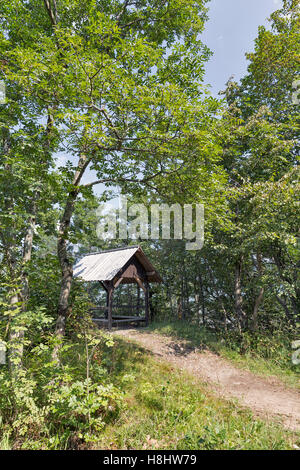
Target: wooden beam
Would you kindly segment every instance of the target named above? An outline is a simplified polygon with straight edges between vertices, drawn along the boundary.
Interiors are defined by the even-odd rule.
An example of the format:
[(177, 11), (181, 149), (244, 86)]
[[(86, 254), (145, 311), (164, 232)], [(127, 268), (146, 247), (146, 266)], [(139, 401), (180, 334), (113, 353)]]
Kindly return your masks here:
[(118, 287), (121, 282), (122, 284), (123, 279), (121, 276), (116, 282), (114, 285), (114, 288), (117, 288)]
[(134, 277), (139, 286), (143, 289), (146, 294), (146, 288), (143, 283), (141, 279), (141, 278), (136, 275)]
[(99, 281), (99, 282), (102, 286), (102, 288), (103, 286), (106, 292), (108, 291), (107, 287), (105, 283), (105, 281)]

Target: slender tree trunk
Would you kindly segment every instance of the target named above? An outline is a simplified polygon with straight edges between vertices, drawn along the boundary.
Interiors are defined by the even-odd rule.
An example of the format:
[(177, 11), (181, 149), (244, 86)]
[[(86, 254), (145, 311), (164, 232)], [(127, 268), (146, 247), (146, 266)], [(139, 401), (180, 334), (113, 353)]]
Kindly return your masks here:
[(223, 302), (221, 303), (223, 314), (223, 320), (224, 330), (226, 334), (227, 332), (227, 313)]
[[(14, 373), (22, 368), (24, 332), (24, 328), (25, 326), (22, 321), (18, 321), (18, 315), (26, 311), (26, 308), (29, 296), (29, 289), (28, 274), (26, 268), (28, 263), (31, 259), (33, 241), (35, 222), (35, 216), (31, 216), (28, 223), (28, 226), (24, 241), (21, 280), (22, 284), (20, 293), (13, 293), (10, 299), (10, 307), (12, 311), (10, 334), (10, 357), (9, 364), (10, 370)], [(14, 313), (18, 308), (21, 312), (17, 312), (15, 318)]]
[(201, 297), (201, 301), (202, 317), (202, 323), (204, 327), (206, 323), (205, 305), (205, 302), (204, 291), (202, 277), (200, 271), (199, 273), (199, 281)]
[(69, 303), (69, 298), (73, 275), (73, 267), (72, 262), (68, 253), (68, 235), (71, 218), (73, 213), (74, 205), (79, 191), (75, 191), (70, 192), (60, 224), (58, 240), (58, 257), (61, 269), (61, 275), (62, 275), (60, 292), (58, 304), (58, 316), (56, 324), (56, 335), (60, 337), (64, 336)]
[[(264, 294), (264, 287), (261, 287), (258, 296), (256, 297), (252, 316), (252, 323), (251, 327), (252, 331), (256, 331), (258, 326), (258, 314), (259, 308), (262, 302), (263, 302)], [(257, 255), (257, 268), (260, 278), (261, 278), (263, 270), (262, 269), (262, 257), (260, 252), (258, 252)]]
[(18, 309), (19, 297), (18, 293), (13, 293), (10, 299), (11, 323), (9, 337), (9, 361), (8, 361), (10, 372), (14, 375), (22, 368), (23, 348), (24, 331), (18, 321), (17, 315), (19, 314)]
[[(7, 332), (9, 332), (9, 352), (8, 363), (11, 374), (14, 375), (22, 368), (23, 347), (23, 342), (24, 332), (18, 318), (19, 312), (20, 294), (18, 288), (19, 281), (18, 278), (19, 276), (17, 258), (17, 252), (16, 231), (13, 223), (12, 226), (1, 234), (5, 252), (5, 259), (12, 285), (9, 300), (9, 310), (10, 314), (7, 326)], [(9, 131), (3, 136), (3, 153), (8, 156), (11, 151), (11, 143)], [(13, 215), (14, 211), (14, 200), (12, 196), (5, 199), (5, 213)], [(11, 164), (5, 163), (4, 168), (7, 173), (12, 173)], [(13, 286), (14, 280), (16, 285)]]
[[(28, 225), (27, 230), (24, 241), (23, 253), (22, 266), (22, 310), (25, 311), (29, 296), (29, 285), (27, 269), (28, 264), (31, 260), (34, 235), (35, 228), (36, 222), (36, 202), (34, 202), (33, 205), (32, 215), (30, 217), (28, 221)], [(36, 198), (40, 197), (37, 193)]]
[(252, 330), (255, 331), (257, 330), (258, 325), (257, 321), (259, 308), (263, 300), (264, 294), (264, 289), (265, 288), (261, 287), (259, 293), (259, 294), (256, 298), (253, 311), (252, 320)]
[[(79, 193), (79, 185), (83, 174), (89, 163), (89, 160), (85, 154), (81, 154), (79, 160), (78, 165), (73, 180), (73, 188), (69, 193), (60, 223), (58, 236), (57, 249), (58, 257), (61, 269), (61, 284), (58, 305), (58, 314), (55, 332), (57, 336), (61, 338), (65, 335), (66, 323), (69, 307), (69, 299), (73, 275), (73, 264), (68, 252), (69, 231), (71, 219), (73, 213), (76, 200)], [(56, 360), (59, 347), (58, 345), (54, 351), (53, 356)]]
[(234, 289), (235, 299), (235, 309), (237, 317), (238, 323), (238, 329), (241, 334), (245, 326), (246, 320), (246, 314), (243, 310), (243, 303), (241, 285), (242, 260), (242, 258), (236, 263), (235, 274), (235, 285)]
[(182, 298), (179, 296), (177, 299), (177, 316), (179, 320), (185, 319), (183, 317), (182, 301)]

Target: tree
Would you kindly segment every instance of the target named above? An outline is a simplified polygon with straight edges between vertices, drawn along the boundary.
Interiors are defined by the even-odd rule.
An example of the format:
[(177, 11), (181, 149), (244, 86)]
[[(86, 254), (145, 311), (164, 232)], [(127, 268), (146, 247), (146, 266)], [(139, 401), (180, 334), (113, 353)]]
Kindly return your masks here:
[(246, 55), (250, 61), (247, 73), (240, 83), (229, 80), (225, 93), (226, 107), (218, 126), (213, 128), (214, 136), (222, 150), (222, 158), (210, 172), (214, 172), (214, 180), (209, 179), (209, 185), (203, 187), (203, 167), (199, 168), (201, 184), (192, 184), (187, 173), (184, 179), (181, 174), (176, 181), (176, 187), (170, 191), (170, 182), (166, 179), (163, 194), (167, 195), (182, 191), (186, 199), (190, 193), (206, 205), (204, 248), (196, 254), (185, 253), (180, 244), (162, 245), (161, 270), (167, 280), (169, 290), (167, 311), (176, 316), (175, 303), (173, 299), (176, 295), (185, 317), (221, 330), (234, 329), (241, 334), (248, 330), (273, 332), (291, 328), (294, 332), (299, 313), (299, 250), (297, 246), (299, 227), (297, 206), (299, 198), (299, 171), (297, 165), (297, 156), (299, 152), (299, 105), (295, 104), (293, 98), (294, 90), (293, 85), (298, 76), (299, 66), (296, 58), (299, 53), (299, 2), (285, 1), (283, 8), (271, 14), (271, 30), (260, 28), (254, 52)]
[(282, 9), (271, 14), (272, 29), (260, 28), (255, 44), (255, 52), (246, 55), (250, 61), (247, 74), (241, 81), (240, 85), (230, 80), (225, 93), (228, 107), (222, 123), (224, 135), (223, 148), (223, 163), (229, 174), (231, 186), (228, 194), (233, 214), (233, 229), (228, 245), (231, 255), (237, 260), (231, 276), (235, 279), (235, 306), (237, 317), (244, 319), (244, 327), (258, 329), (258, 313), (262, 309), (264, 297), (267, 301), (265, 308), (277, 312), (277, 302), (285, 314), (287, 323), (295, 324), (299, 302), (297, 241), (299, 230), (296, 220), (292, 215), (299, 193), (299, 175), (297, 165), (297, 156), (299, 152), (299, 106), (293, 102), (294, 84), (299, 74), (299, 67), (296, 58), (299, 53), (299, 2), (285, 1)]
[[(211, 133), (208, 128), (218, 106), (216, 100), (205, 97), (202, 85), (203, 64), (210, 54), (198, 37), (203, 28), (206, 12), (203, 1), (167, 2), (98, 2), (94, 0), (65, 2), (44, 2), (15, 0), (3, 3), (2, 9), (6, 33), (2, 40), (6, 79), (16, 82), (39, 110), (42, 117), (47, 112), (51, 117), (55, 130), (60, 133), (61, 147), (68, 151), (71, 161), (60, 174), (65, 177), (66, 200), (58, 234), (58, 252), (62, 273), (62, 279), (56, 330), (59, 336), (64, 334), (72, 276), (72, 260), (67, 252), (70, 222), (78, 195), (99, 182), (119, 184), (131, 189), (135, 186), (151, 185), (155, 177), (176, 172), (195, 161), (203, 166), (210, 155), (201, 156), (200, 149), (210, 143)], [(89, 168), (95, 170), (98, 177), (94, 182), (82, 184), (83, 173)], [(21, 16), (22, 26), (15, 28)]]

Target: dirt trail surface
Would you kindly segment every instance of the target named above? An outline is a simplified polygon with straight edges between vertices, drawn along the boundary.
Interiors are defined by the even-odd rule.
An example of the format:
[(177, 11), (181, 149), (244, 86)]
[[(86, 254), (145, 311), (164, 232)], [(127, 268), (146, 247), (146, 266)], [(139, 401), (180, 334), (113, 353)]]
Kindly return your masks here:
[(287, 428), (294, 431), (300, 431), (300, 393), (296, 390), (286, 388), (279, 380), (273, 377), (262, 378), (250, 372), (237, 368), (228, 361), (211, 352), (195, 348), (188, 342), (163, 336), (141, 329), (117, 329), (114, 333), (127, 339), (136, 341), (139, 345), (152, 352), (156, 357), (198, 377), (205, 382), (219, 395), (228, 399), (236, 398), (239, 403), (251, 409), (257, 415), (272, 420), (279, 418), (280, 422)]

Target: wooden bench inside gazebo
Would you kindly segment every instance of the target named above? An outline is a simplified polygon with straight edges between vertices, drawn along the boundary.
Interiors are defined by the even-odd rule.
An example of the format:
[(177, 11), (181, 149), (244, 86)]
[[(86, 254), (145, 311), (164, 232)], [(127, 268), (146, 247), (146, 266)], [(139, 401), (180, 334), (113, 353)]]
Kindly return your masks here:
[[(98, 281), (106, 291), (106, 307), (99, 306), (91, 309), (92, 319), (100, 325), (107, 326), (109, 330), (114, 326), (127, 323), (138, 323), (143, 322), (147, 325), (149, 321), (149, 283), (162, 283), (162, 279), (143, 251), (140, 246), (131, 246), (122, 248), (109, 250), (98, 253), (92, 253), (83, 257), (74, 267), (74, 277), (81, 279), (87, 282)], [(121, 284), (129, 284), (135, 283), (143, 290), (145, 299), (144, 306), (144, 314), (140, 315), (141, 312), (136, 312), (138, 315), (113, 315), (113, 298), (114, 290)], [(101, 311), (105, 314), (101, 317)]]

